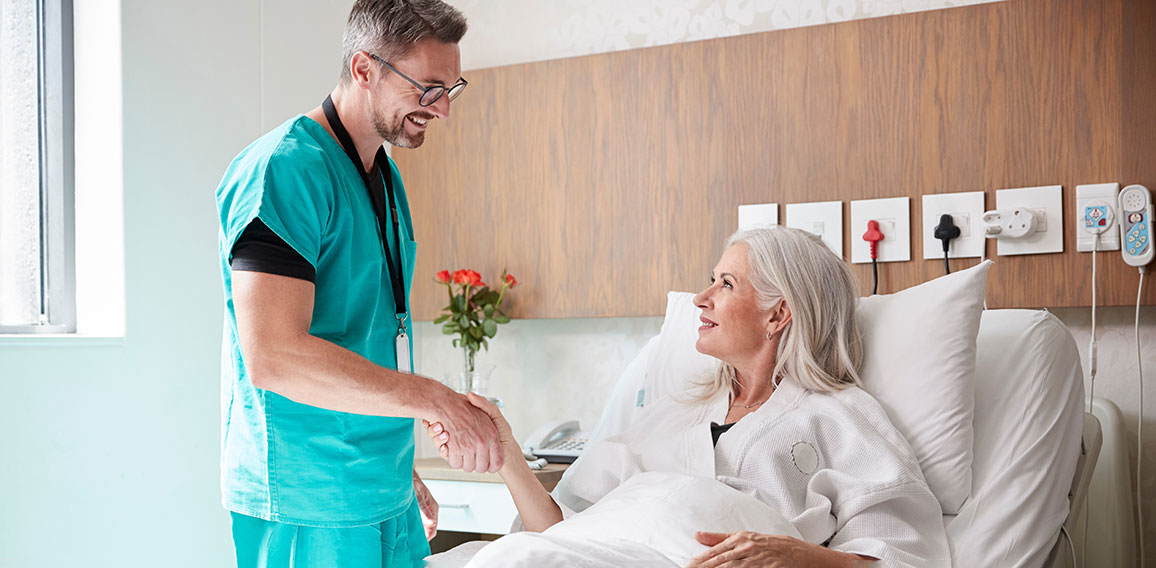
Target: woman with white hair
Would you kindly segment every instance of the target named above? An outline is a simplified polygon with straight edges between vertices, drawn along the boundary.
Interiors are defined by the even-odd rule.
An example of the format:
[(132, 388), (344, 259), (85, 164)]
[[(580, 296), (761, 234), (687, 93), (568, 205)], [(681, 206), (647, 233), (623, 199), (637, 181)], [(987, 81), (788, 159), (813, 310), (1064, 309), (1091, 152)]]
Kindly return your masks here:
[[(693, 537), (707, 549), (688, 561), (695, 568), (763, 566), (849, 566), (878, 561), (882, 565), (939, 566), (951, 563), (940, 507), (925, 481), (912, 449), (890, 422), (881, 406), (859, 386), (858, 370), (864, 354), (856, 319), (857, 284), (846, 264), (813, 235), (791, 228), (745, 230), (731, 236), (706, 288), (693, 299), (702, 311), (697, 350), (722, 361), (716, 377), (697, 392), (669, 397), (648, 406), (627, 431), (590, 446), (566, 474), (552, 498), (533, 477), (500, 411), (478, 396), (470, 400), (488, 412), (498, 428), (507, 459), (501, 472), (528, 531), (542, 531), (597, 503), (633, 477), (649, 472), (674, 472), (720, 482), (767, 505), (790, 523), (794, 537), (745, 531), (727, 533), (697, 532)], [(448, 437), (433, 423), (428, 432), (437, 444), (444, 444)]]

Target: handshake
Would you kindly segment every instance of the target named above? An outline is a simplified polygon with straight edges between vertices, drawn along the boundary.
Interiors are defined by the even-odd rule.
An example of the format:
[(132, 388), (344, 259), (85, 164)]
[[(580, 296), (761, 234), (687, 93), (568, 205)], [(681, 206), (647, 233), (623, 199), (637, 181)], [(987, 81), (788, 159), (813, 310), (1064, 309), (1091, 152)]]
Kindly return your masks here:
[(485, 398), (474, 393), (464, 396), (452, 392), (437, 408), (437, 416), (422, 420), (428, 434), (443, 458), (447, 460), (452, 468), (470, 472), (498, 472), (504, 464), (516, 460), (522, 460), (522, 453), (513, 435), (509, 424), (497, 407)]

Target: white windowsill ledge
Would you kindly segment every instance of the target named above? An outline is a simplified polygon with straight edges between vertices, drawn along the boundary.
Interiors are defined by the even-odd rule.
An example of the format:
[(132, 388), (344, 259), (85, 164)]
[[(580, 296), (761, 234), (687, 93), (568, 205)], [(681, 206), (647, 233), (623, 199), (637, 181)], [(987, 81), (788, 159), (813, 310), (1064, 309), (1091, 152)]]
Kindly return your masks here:
[(88, 335), (69, 333), (67, 334), (0, 334), (0, 348), (9, 347), (100, 347), (105, 346), (114, 347), (123, 345), (125, 338), (121, 336)]

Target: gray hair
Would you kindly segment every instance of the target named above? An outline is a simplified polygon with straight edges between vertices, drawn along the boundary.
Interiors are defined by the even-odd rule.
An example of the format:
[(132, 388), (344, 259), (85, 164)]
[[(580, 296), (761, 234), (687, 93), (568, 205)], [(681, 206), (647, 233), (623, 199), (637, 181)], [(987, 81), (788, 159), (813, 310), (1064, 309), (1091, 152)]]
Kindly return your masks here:
[[(781, 333), (773, 377), (790, 378), (808, 391), (833, 392), (861, 384), (858, 372), (863, 360), (863, 345), (856, 314), (858, 284), (846, 263), (813, 234), (797, 229), (776, 227), (738, 231), (727, 240), (726, 248), (741, 244), (746, 245), (750, 281), (755, 289), (760, 310), (770, 309), (781, 296), (791, 311), (791, 320)], [(725, 388), (734, 393), (737, 386), (735, 367), (723, 362), (713, 381), (705, 385), (704, 398), (710, 398)]]
[(350, 13), (343, 36), (342, 69), (340, 79), (343, 84), (351, 80), (350, 65), (353, 55), (359, 51), (366, 50), (383, 59), (392, 62), (407, 55), (419, 40), (432, 36), (442, 43), (451, 44), (459, 43), (467, 28), (467, 22), (461, 12), (440, 0), (357, 0)]

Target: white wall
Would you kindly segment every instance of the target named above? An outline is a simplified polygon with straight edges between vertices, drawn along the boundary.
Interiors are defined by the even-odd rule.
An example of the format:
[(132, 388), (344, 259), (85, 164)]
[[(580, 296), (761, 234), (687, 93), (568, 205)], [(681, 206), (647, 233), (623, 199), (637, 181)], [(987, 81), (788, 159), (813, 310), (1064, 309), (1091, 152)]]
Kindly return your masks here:
[[(195, 2), (122, 0), (123, 146), (126, 331), (124, 341), (0, 342), (0, 566), (183, 567), (229, 566), (233, 560), (227, 513), (221, 507), (218, 487), (220, 350), (223, 305), (216, 249), (215, 188), (232, 156), (268, 128), (319, 103), (336, 82), (341, 28), (351, 2), (220, 0)], [(107, 156), (107, 139), (78, 140), (78, 154)], [(75, 0), (89, 10), (118, 10), (115, 1)]]
[[(503, 399), (503, 410), (517, 437), (522, 440), (544, 421), (561, 418), (577, 418), (587, 430), (595, 425), (617, 378), (650, 338), (658, 333), (662, 322), (662, 317), (552, 320), (515, 320), (501, 327), (488, 350), (477, 355), (477, 368), (493, 367), (489, 394)], [(463, 365), (463, 355), (451, 347), (452, 336), (442, 335), (441, 326), (419, 321), (415, 326), (415, 367), (418, 372), (456, 387)], [(421, 457), (437, 455), (423, 435), (419, 436)], [(507, 294), (517, 294), (516, 288)]]
[(984, 3), (1001, 0), (634, 0), (627, 2), (615, 0), (449, 0), (470, 19), (470, 31), (462, 41), (463, 69), (473, 69), (700, 40), (737, 35)]

